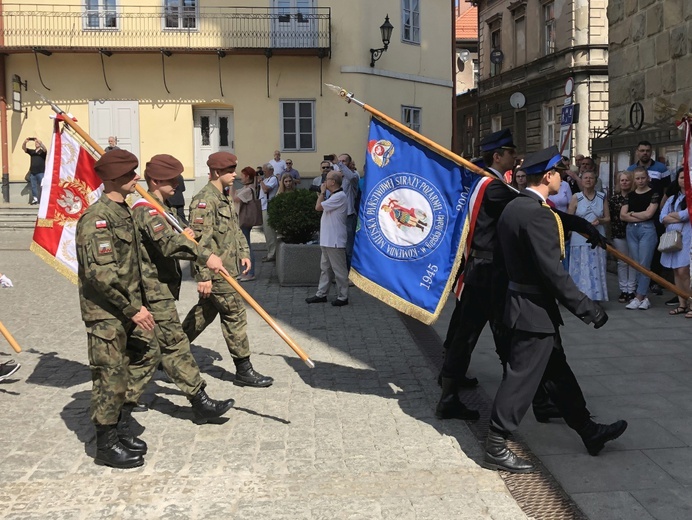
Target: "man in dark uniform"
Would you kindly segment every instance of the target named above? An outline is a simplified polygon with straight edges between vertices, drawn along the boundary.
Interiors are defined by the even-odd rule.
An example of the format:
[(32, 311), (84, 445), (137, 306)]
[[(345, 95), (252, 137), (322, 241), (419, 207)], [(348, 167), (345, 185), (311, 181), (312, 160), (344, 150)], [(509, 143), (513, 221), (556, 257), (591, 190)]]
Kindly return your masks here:
[[(217, 152), (209, 156), (207, 163), (210, 170), (208, 183), (192, 200), (190, 208), (191, 227), (200, 245), (209, 249), (220, 257), (230, 276), (237, 277), (239, 263), (244, 267), (243, 274), (248, 272), (251, 265), (248, 244), (238, 224), (238, 219), (229, 199), (224, 193), (224, 188), (231, 187), (236, 176), (237, 156), (227, 152)], [(199, 301), (188, 313), (183, 323), (183, 328), (190, 342), (197, 338), (216, 317), (220, 315), (223, 336), (236, 367), (234, 384), (241, 386), (270, 387), (274, 379), (255, 371), (250, 361), (250, 346), (246, 331), (247, 323), (245, 306), (242, 299), (231, 286), (220, 275), (212, 273), (208, 268), (195, 265), (195, 278), (198, 283)]]
[[(158, 342), (150, 344), (150, 348), (137, 352), (130, 360), (130, 379), (123, 412), (127, 420), (160, 362), (165, 373), (185, 394), (192, 406), (196, 421), (202, 423), (221, 416), (233, 406), (234, 400), (217, 401), (209, 398), (205, 390), (206, 383), (201, 376), (199, 368), (190, 351), (190, 346), (179, 319), (175, 303), (179, 295), (182, 277), (178, 259), (195, 260), (215, 272), (221, 271), (227, 274), (220, 257), (181, 234), (175, 233), (165, 217), (142, 197), (133, 206), (132, 212), (135, 225), (139, 233), (142, 264), (142, 282), (149, 310), (153, 313), (157, 325), (155, 330)], [(176, 158), (166, 154), (159, 154), (150, 159), (144, 172), (150, 195), (161, 204), (173, 196), (184, 166)], [(192, 229), (186, 229), (190, 236), (194, 236)]]
[(560, 410), (568, 425), (579, 433), (589, 453), (596, 456), (607, 442), (617, 438), (626, 430), (627, 423), (621, 420), (609, 425), (601, 425), (592, 421), (579, 385), (567, 362), (560, 339), (559, 326), (563, 324), (556, 299), (578, 318), (598, 329), (606, 323), (608, 317), (604, 310), (580, 291), (561, 264), (565, 251), (564, 232), (561, 221), (546, 203), (547, 197), (560, 191), (561, 177), (554, 167), (562, 159), (555, 146), (527, 156), (521, 168), (527, 173), (527, 188), (522, 195), (507, 205), (498, 222), (498, 249), (495, 257), (502, 257), (509, 279), (503, 323), (512, 331), (507, 367), (493, 404), (483, 466), (488, 468), (520, 473), (533, 471), (534, 467), (527, 461), (516, 456), (506, 445), (506, 438), (516, 429), (529, 407), (540, 384)]
[(145, 307), (141, 281), (138, 237), (125, 197), (134, 191), (139, 177), (135, 171), (139, 163), (134, 155), (124, 150), (116, 150), (103, 155), (95, 164), (94, 169), (103, 182), (104, 189), (102, 197), (87, 209), (77, 223), (76, 242), (80, 304), (82, 317), (87, 329), (89, 362), (92, 375), (91, 418), (96, 430), (96, 462), (118, 468), (131, 468), (143, 465), (147, 446), (144, 441), (117, 429), (129, 380), (128, 360), (137, 344), (156, 341), (154, 335), (155, 321), (149, 310)]
[[(478, 383), (474, 380), (467, 380), (466, 375), (473, 350), (486, 323), (490, 322), (497, 352), (502, 363), (506, 362), (509, 345), (509, 332), (502, 323), (505, 296), (507, 289), (507, 279), (504, 267), (493, 260), (496, 243), (497, 222), (506, 205), (519, 195), (505, 183), (503, 173), (514, 167), (516, 155), (511, 132), (506, 129), (486, 136), (480, 145), (487, 171), (495, 177), (487, 186), (483, 195), (472, 238), (471, 247), (464, 270), (464, 287), (451, 318), (445, 342), (445, 357), (440, 379), (442, 394), (436, 409), (436, 416), (441, 419), (454, 419), (474, 420), (479, 418), (478, 412), (467, 408), (458, 397), (459, 386)], [(590, 243), (605, 246), (605, 241), (596, 228), (582, 218), (558, 212), (567, 229), (588, 234)], [(544, 421), (556, 416), (549, 406), (539, 411), (537, 418)]]

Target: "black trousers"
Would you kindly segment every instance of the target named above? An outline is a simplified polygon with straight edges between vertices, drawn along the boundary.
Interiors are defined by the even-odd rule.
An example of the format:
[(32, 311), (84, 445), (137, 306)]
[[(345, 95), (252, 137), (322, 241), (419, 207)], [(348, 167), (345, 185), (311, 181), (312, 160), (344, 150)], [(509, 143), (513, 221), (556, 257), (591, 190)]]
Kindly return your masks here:
[(566, 359), (559, 334), (541, 334), (515, 330), (512, 335), (507, 367), (493, 404), (490, 422), (490, 428), (499, 433), (508, 434), (516, 430), (531, 404), (539, 386), (543, 388), (560, 411), (567, 424), (574, 430), (578, 430), (586, 424), (590, 417), (582, 391)]
[(463, 291), (461, 297), (457, 302), (450, 321), (445, 342), (445, 357), (442, 372), (442, 377), (459, 379), (465, 376), (470, 364), (472, 353), (485, 326), (489, 321), (493, 335), (496, 349), (502, 363), (507, 362), (511, 333), (501, 321), (503, 316), (497, 316), (496, 303), (491, 296), (488, 288), (477, 286), (466, 286)]

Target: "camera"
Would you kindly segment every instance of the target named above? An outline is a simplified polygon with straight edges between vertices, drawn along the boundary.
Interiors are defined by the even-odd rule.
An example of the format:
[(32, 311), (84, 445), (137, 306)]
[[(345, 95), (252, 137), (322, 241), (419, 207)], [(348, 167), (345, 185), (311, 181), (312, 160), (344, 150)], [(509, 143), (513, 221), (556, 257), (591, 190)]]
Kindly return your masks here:
[(36, 141), (36, 138), (34, 137), (29, 137), (28, 140), (32, 141)]
[(334, 154), (328, 154), (330, 155), (325, 155), (323, 156), (323, 160), (326, 161), (334, 162), (335, 158)]

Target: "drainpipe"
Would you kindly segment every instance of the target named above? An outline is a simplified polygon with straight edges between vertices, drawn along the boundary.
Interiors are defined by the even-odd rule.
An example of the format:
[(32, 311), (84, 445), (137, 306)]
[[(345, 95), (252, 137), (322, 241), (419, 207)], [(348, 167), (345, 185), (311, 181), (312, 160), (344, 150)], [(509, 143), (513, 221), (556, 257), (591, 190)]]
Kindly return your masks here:
[[(6, 86), (5, 61), (6, 56), (0, 53), (0, 144), (2, 163), (2, 190), (3, 202), (10, 203), (9, 188), (8, 143), (7, 120), (7, 109)], [(4, 47), (4, 19), (2, 9), (2, 1), (0, 0), (0, 47)]]

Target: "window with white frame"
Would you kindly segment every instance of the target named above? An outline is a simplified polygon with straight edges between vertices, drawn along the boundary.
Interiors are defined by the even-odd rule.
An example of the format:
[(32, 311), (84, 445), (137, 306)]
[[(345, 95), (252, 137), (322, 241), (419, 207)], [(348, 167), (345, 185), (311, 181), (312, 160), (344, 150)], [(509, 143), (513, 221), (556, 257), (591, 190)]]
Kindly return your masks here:
[(281, 149), (285, 151), (315, 151), (315, 100), (280, 100), (281, 120)]
[(118, 29), (117, 16), (117, 0), (85, 0), (84, 7), (84, 29)]
[(198, 0), (164, 0), (164, 23), (165, 29), (198, 29)]
[(420, 44), (420, 9), (419, 0), (402, 0), (402, 40), (406, 42)]
[(421, 124), (421, 107), (406, 106), (402, 105), (402, 122), (403, 124), (417, 132), (420, 132)]
[(515, 43), (513, 47), (514, 51), (514, 66), (522, 65), (526, 63), (526, 17), (522, 14), (516, 16), (514, 20)]
[(551, 105), (543, 105), (542, 131), (543, 147), (546, 148), (555, 145), (555, 107)]
[(544, 52), (544, 56), (555, 52), (555, 46), (556, 32), (555, 34), (556, 23), (554, 11), (554, 2), (548, 2), (543, 5), (543, 12), (544, 30), (543, 34)]
[(480, 80), (480, 72), (479, 61), (478, 59), (472, 59), (473, 71), (474, 78), (473, 83), (473, 88), (477, 88)]
[(491, 132), (496, 132), (501, 130), (502, 128), (502, 116), (500, 115), (496, 115), (491, 117)]

